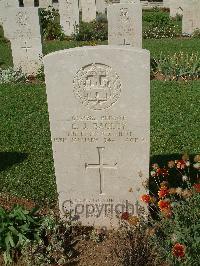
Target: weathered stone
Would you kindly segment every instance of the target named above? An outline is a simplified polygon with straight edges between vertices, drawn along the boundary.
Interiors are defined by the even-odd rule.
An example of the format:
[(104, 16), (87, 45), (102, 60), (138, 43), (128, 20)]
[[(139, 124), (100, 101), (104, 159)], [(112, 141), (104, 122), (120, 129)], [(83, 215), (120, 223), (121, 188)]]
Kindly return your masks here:
[[(39, 0), (39, 7), (41, 8), (45, 8), (52, 7), (53, 6), (52, 1), (53, 0)], [(58, 1), (60, 2), (61, 0)]]
[(129, 45), (137, 47), (142, 47), (142, 8), (140, 4), (134, 3), (129, 3), (127, 4), (114, 4), (110, 6), (107, 8), (108, 20), (108, 43), (112, 45)]
[(59, 10), (60, 16), (60, 23), (63, 28), (65, 35), (69, 36), (75, 33), (76, 27), (76, 25), (79, 25), (79, 13), (78, 0), (60, 0), (59, 4), (60, 6)]
[(24, 73), (31, 75), (36, 74), (41, 66), (41, 62), (42, 50), (40, 30), (38, 10), (37, 8), (26, 8), (22, 7), (20, 8), (11, 8), (7, 9), (6, 15), (9, 19), (4, 23), (4, 29), (6, 34), (11, 42), (11, 46), (14, 66), (17, 69), (21, 68)]
[(105, 13), (106, 5), (105, 0), (96, 0), (96, 10), (99, 14), (100, 13), (104, 14)]
[(184, 0), (169, 0), (170, 16), (172, 17), (176, 17), (176, 15), (181, 15), (183, 14), (183, 10)]
[(144, 192), (142, 182), (148, 178), (149, 171), (150, 121), (150, 57), (147, 51), (131, 47), (119, 46), (98, 46), (69, 49), (53, 53), (44, 57), (44, 61), (48, 103), (55, 169), (59, 199), (60, 209), (63, 216), (66, 211), (71, 210), (73, 215), (78, 216), (84, 225), (106, 226), (110, 227), (117, 226), (119, 221), (116, 215), (121, 215), (117, 212), (129, 211), (136, 216), (142, 211), (138, 209), (138, 201)]
[(24, 7), (34, 7), (34, 0), (23, 0)]
[(90, 22), (96, 19), (96, 7), (95, 0), (81, 0), (82, 14), (82, 21), (86, 22)]
[(185, 2), (184, 6), (183, 7), (183, 11), (182, 28), (182, 33), (185, 34), (192, 34), (196, 29), (200, 29), (200, 1), (198, 0), (190, 0), (190, 2)]
[[(18, 7), (19, 5), (19, 4), (18, 0), (0, 0), (0, 25), (3, 26), (3, 22), (5, 22), (8, 18), (7, 19), (6, 12), (7, 8), (14, 7)], [(5, 37), (7, 37), (6, 35)]]

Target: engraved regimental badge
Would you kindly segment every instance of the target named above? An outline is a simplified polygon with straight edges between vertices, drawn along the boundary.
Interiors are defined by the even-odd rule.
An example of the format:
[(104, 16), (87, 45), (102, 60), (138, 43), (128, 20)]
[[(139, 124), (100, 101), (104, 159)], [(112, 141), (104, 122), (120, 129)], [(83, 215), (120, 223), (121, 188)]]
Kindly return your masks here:
[(101, 110), (106, 109), (110, 107), (117, 102), (120, 96), (121, 92), (121, 84), (119, 76), (114, 72), (112, 68), (106, 65), (98, 63), (95, 63), (82, 67), (76, 74), (73, 81), (74, 91), (75, 97), (86, 107), (93, 110)]

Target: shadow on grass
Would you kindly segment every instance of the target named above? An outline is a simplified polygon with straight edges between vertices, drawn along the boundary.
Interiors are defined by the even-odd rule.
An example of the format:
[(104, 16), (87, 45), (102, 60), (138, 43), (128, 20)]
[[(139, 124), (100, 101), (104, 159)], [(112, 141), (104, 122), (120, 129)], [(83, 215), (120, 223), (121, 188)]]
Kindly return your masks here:
[(28, 154), (27, 153), (13, 152), (0, 152), (0, 172), (5, 170), (15, 164), (18, 164), (24, 161), (28, 156)]

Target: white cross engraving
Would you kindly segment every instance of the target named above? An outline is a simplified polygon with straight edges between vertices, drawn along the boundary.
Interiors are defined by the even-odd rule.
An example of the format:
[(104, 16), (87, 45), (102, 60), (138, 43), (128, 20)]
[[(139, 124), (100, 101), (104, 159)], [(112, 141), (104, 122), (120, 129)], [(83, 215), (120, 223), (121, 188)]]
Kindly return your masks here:
[(96, 164), (91, 164), (85, 163), (85, 169), (87, 170), (88, 168), (93, 169), (97, 169), (99, 170), (100, 184), (100, 194), (103, 194), (103, 186), (102, 184), (104, 176), (104, 169), (115, 169), (116, 171), (117, 167), (117, 163), (116, 163), (112, 166), (104, 163), (103, 158), (103, 149), (104, 151), (105, 147), (97, 147), (98, 152), (99, 162)]

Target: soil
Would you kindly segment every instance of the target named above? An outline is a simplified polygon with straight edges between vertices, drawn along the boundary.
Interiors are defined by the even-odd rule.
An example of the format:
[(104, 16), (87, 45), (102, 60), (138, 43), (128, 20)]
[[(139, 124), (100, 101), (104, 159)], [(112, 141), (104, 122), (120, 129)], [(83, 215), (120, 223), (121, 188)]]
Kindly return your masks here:
[[(144, 247), (144, 241), (143, 236), (136, 236), (134, 240), (132, 240), (132, 244), (126, 233), (122, 230), (111, 231), (103, 232), (98, 230), (96, 236), (100, 236), (100, 238), (94, 238), (88, 237), (92, 230), (94, 230), (93, 228), (81, 227), (75, 238), (78, 240), (74, 247), (75, 253), (66, 266), (71, 266), (75, 265), (80, 266), (111, 266), (140, 265), (144, 265), (148, 266), (159, 265), (153, 263), (154, 258), (154, 254), (150, 254), (153, 252), (148, 247)], [(20, 198), (4, 193), (0, 193), (0, 206), (8, 210), (10, 210), (15, 204), (20, 205), (24, 207), (29, 210), (35, 207), (36, 205), (33, 201), (24, 198)], [(53, 209), (54, 210), (46, 208), (41, 209), (40, 214), (45, 215), (53, 212), (57, 217), (58, 213), (58, 206)], [(134, 252), (138, 254), (139, 252), (139, 256), (134, 256), (134, 264), (127, 264), (127, 260), (130, 256), (129, 255)], [(23, 263), (23, 258), (19, 258), (18, 262), (11, 266), (28, 266), (24, 261)], [(0, 255), (0, 266), (4, 266), (3, 259)], [(147, 252), (145, 256), (143, 256), (143, 251)], [(48, 264), (51, 266), (57, 266), (55, 265)], [(81, 237), (85, 234), (85, 238)], [(139, 257), (140, 263), (138, 260)]]

